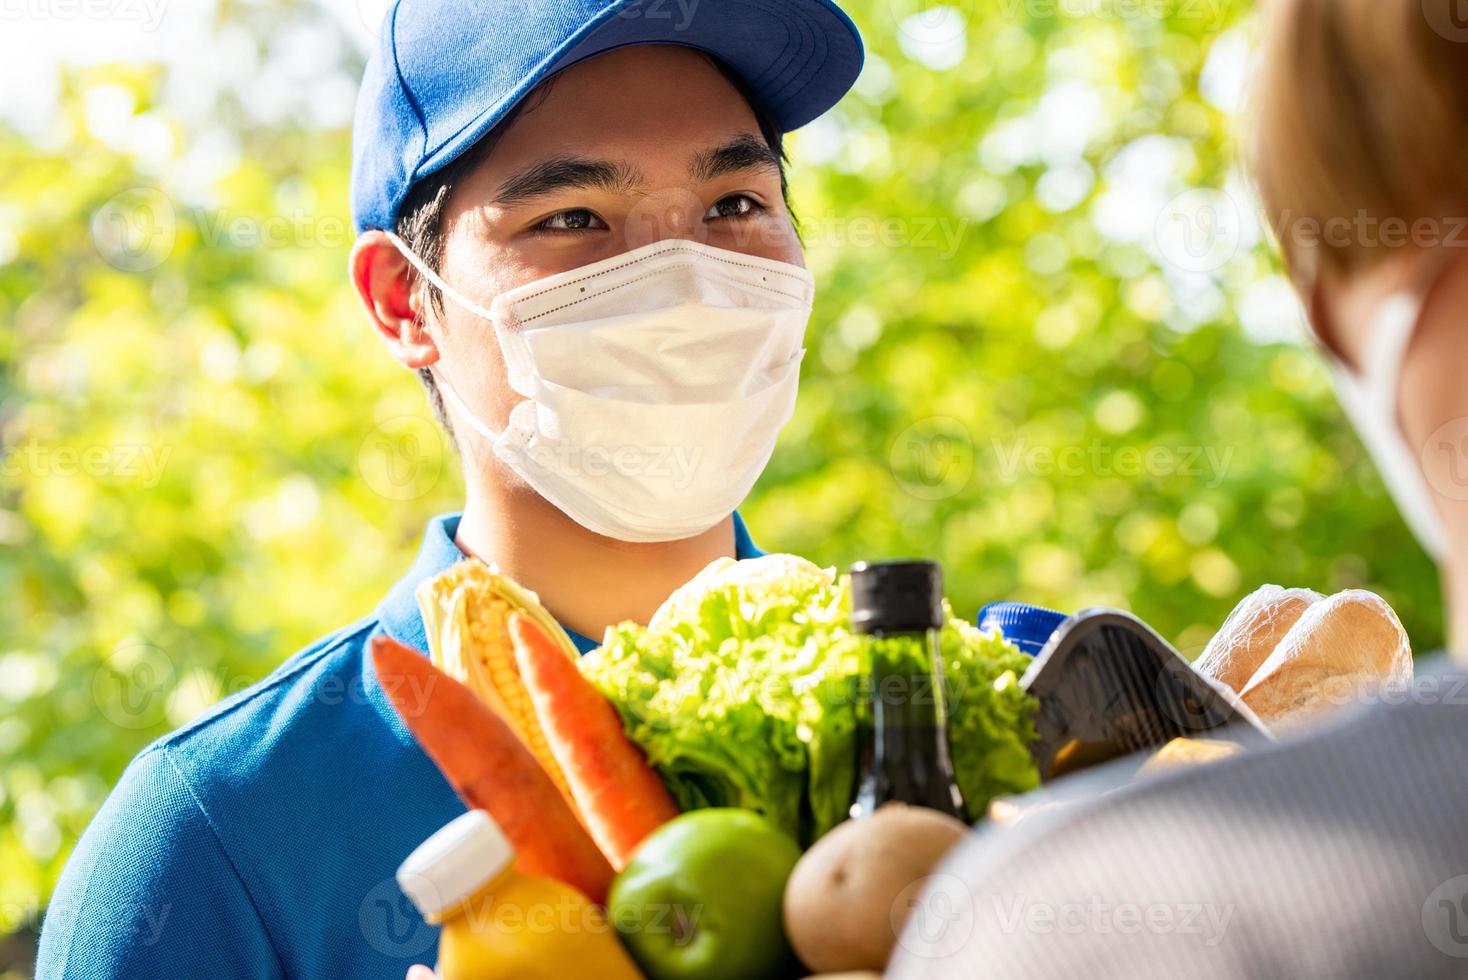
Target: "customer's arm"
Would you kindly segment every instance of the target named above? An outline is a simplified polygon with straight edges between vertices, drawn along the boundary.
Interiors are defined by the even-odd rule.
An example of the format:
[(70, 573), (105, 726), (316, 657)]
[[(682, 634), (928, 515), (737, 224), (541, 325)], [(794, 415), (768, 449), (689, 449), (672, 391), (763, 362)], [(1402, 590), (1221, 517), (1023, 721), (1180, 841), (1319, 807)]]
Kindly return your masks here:
[(1468, 958), (1468, 782), (1461, 765), (1468, 752), (1468, 704), (1442, 703), (1374, 707), (1303, 739), (1116, 792), (1009, 830), (976, 834), (950, 857), (915, 907), (889, 975), (908, 977), (1098, 978), (1219, 980), (1241, 978), (1458, 977)]

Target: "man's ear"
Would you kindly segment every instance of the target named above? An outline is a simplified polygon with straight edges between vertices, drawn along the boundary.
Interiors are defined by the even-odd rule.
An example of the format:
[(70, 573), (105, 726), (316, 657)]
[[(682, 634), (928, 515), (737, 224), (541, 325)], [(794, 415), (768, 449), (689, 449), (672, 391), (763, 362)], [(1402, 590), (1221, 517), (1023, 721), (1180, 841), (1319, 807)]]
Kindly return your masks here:
[(429, 366), (439, 359), (438, 347), (420, 321), (421, 292), (414, 288), (415, 278), (411, 265), (381, 230), (370, 230), (359, 236), (353, 246), (349, 260), (349, 267), (354, 287), (375, 329), (396, 360), (408, 368), (416, 370)]

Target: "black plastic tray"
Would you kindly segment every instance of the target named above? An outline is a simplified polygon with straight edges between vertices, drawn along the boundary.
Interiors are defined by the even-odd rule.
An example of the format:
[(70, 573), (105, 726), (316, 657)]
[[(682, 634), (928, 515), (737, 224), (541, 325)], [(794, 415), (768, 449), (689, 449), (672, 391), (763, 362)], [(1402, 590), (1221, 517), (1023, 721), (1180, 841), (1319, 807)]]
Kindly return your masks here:
[(1044, 781), (1165, 744), (1175, 738), (1225, 737), (1237, 741), (1270, 740), (1265, 728), (1232, 691), (1200, 675), (1175, 649), (1138, 618), (1116, 609), (1094, 608), (1077, 613), (1056, 630), (1023, 677), (1022, 685), (1039, 700), (1037, 723), (1039, 738), (1031, 749)]

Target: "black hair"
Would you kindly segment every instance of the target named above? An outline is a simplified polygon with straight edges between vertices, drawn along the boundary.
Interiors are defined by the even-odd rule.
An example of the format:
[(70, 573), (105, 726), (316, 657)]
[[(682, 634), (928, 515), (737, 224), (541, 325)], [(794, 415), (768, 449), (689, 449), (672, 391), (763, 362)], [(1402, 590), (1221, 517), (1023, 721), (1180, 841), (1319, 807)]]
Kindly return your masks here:
[[(486, 158), (502, 134), (519, 116), (544, 100), (555, 80), (551, 79), (520, 104), (479, 141), (444, 168), (421, 179), (411, 187), (401, 206), (394, 230), (400, 239), (435, 272), (441, 271), (444, 243), (443, 222), (448, 202), (455, 187)], [(782, 132), (742, 76), (719, 59), (705, 55), (741, 94), (753, 112), (762, 136), (779, 163), (781, 192), (788, 212), (795, 218), (790, 203), (786, 166), (788, 162)], [(453, 429), (432, 371), (423, 367), (417, 373), (437, 419), (452, 439)], [(423, 282), (433, 315), (441, 317), (444, 311), (442, 292), (430, 283)]]

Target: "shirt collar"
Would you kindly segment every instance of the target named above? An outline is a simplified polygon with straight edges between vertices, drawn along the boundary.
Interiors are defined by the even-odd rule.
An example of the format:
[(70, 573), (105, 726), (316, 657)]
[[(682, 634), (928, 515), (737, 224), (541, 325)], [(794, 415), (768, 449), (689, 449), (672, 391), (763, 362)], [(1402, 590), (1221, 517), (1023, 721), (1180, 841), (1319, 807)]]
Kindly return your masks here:
[[(439, 574), (466, 557), (454, 541), (462, 514), (455, 513), (437, 516), (429, 521), (416, 559), (407, 574), (395, 584), (378, 608), (377, 615), (386, 633), (403, 644), (421, 651), (428, 650), (426, 632), (416, 598), (416, 590), (422, 582)], [(736, 511), (733, 515), (736, 558), (741, 560), (763, 556), (764, 552), (754, 543), (741, 516)], [(598, 646), (599, 642), (567, 629), (568, 634), (579, 651), (585, 653)]]

